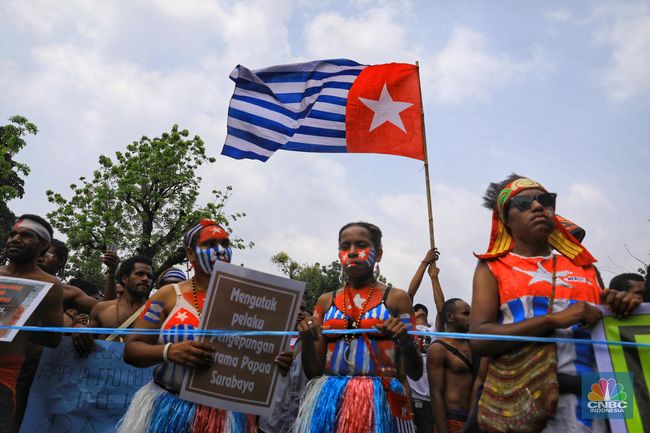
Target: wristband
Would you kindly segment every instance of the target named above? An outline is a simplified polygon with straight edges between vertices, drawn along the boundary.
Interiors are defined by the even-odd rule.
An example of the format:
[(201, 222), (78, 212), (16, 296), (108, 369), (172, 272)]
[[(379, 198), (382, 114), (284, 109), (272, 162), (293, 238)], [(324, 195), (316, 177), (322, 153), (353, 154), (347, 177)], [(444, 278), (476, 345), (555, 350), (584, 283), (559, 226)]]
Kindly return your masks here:
[(162, 357), (165, 362), (169, 362), (168, 356), (169, 348), (171, 347), (172, 343), (170, 342), (166, 344), (165, 345), (163, 351)]

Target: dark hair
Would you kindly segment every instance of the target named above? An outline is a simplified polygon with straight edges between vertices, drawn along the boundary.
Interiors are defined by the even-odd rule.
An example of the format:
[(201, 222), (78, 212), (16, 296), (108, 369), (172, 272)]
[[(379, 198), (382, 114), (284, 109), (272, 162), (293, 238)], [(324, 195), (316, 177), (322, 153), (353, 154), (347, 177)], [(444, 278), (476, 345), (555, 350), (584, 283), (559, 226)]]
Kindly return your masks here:
[(95, 284), (89, 281), (80, 278), (76, 278), (69, 281), (69, 285), (77, 287), (90, 296), (93, 296), (100, 293), (100, 288)]
[(375, 225), (370, 223), (364, 222), (354, 222), (344, 225), (339, 231), (338, 236), (339, 242), (343, 231), (350, 227), (355, 226), (363, 227), (368, 230), (371, 236), (372, 242), (376, 250), (382, 249), (381, 248), (382, 231)]
[(453, 314), (454, 312), (455, 303), (458, 301), (462, 301), (462, 299), (458, 298), (452, 298), (445, 301), (442, 308), (443, 321), (445, 321), (446, 323), (447, 318), (447, 314)]
[(628, 291), (630, 287), (629, 281), (635, 281), (644, 282), (643, 276), (635, 273), (624, 273), (616, 276), (612, 278), (609, 285), (609, 289), (619, 291)]
[(65, 243), (57, 239), (53, 238), (50, 243), (50, 247), (54, 248), (59, 259), (62, 265), (67, 262), (68, 258), (69, 251)]
[(513, 172), (512, 174), (505, 179), (499, 182), (494, 182), (490, 183), (483, 197), (483, 206), (491, 210), (495, 210), (497, 205), (497, 199), (502, 189), (510, 183), (518, 179), (524, 178), (524, 176), (521, 176)]
[(120, 284), (124, 277), (129, 277), (132, 272), (134, 268), (136, 263), (140, 263), (148, 265), (154, 267), (151, 259), (145, 256), (140, 255), (136, 255), (129, 258), (122, 262), (119, 268), (118, 275), (120, 275)]
[(33, 220), (34, 221), (44, 226), (48, 232), (51, 239), (53, 236), (53, 231), (52, 227), (48, 221), (41, 217), (37, 215), (29, 214), (23, 214), (16, 220), (19, 221), (25, 219)]
[(424, 305), (419, 303), (414, 305), (414, 311), (423, 310), (428, 317), (428, 308)]

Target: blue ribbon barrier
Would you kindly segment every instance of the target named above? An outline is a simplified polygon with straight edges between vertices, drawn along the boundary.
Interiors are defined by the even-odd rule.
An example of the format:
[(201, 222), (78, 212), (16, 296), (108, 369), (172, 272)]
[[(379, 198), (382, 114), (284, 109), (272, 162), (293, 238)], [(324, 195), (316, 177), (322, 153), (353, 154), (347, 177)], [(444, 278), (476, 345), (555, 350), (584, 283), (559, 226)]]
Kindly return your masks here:
[[(584, 344), (595, 345), (607, 345), (642, 348), (650, 348), (650, 343), (643, 343), (623, 341), (616, 341), (581, 339), (548, 337), (516, 336), (484, 334), (420, 331), (409, 331), (409, 334), (417, 336), (426, 336), (443, 337), (459, 339), (491, 340), (502, 341)], [(25, 326), (0, 326), (0, 330), (14, 330), (34, 332), (81, 333), (108, 335), (112, 334), (125, 335), (156, 335), (163, 334), (167, 331), (158, 329), (136, 328), (96, 328), (74, 327), (47, 327)], [(244, 336), (248, 337), (263, 336), (299, 336), (297, 331), (255, 331), (233, 330), (219, 330), (213, 329), (201, 330), (197, 329), (191, 332), (196, 336)], [(379, 332), (375, 329), (351, 329), (349, 330), (323, 330), (322, 333), (326, 335), (355, 334)]]

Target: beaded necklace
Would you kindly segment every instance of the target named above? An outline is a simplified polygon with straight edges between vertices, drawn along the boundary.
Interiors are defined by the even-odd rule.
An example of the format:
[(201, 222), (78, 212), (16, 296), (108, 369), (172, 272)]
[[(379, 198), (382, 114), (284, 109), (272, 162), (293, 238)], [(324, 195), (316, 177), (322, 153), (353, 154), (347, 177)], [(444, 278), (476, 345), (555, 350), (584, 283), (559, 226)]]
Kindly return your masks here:
[[(359, 326), (367, 305), (375, 289), (375, 285), (371, 286), (369, 293), (365, 300), (363, 302), (360, 309), (356, 307), (353, 301), (349, 285), (346, 285), (344, 289), (344, 313), (349, 320), (352, 320), (352, 328), (357, 329)], [(344, 339), (346, 343), (346, 348), (344, 353), (344, 357), (349, 366), (353, 364), (349, 359), (350, 344), (352, 339), (357, 337), (357, 335), (345, 334)], [(352, 317), (349, 315), (347, 310), (352, 310)]]
[(194, 305), (198, 315), (199, 320), (201, 316), (201, 311), (199, 307), (197, 296), (197, 292), (195, 284), (195, 277), (192, 277), (191, 281), (192, 285), (193, 297)]

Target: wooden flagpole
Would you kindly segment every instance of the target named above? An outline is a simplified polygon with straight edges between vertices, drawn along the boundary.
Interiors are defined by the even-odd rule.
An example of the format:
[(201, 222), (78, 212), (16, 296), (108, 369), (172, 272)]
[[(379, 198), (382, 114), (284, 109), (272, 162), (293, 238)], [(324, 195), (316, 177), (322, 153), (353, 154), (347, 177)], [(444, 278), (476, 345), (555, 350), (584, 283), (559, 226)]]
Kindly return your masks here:
[(418, 83), (420, 95), (421, 109), (422, 138), (423, 144), (424, 165), (426, 190), (428, 213), (428, 221), (430, 240), (430, 245), (431, 249), (435, 249), (435, 241), (433, 221), (432, 201), (431, 194), (428, 160), (424, 114), (423, 102), (419, 66), (419, 61), (416, 61), (416, 64), (418, 76)]

